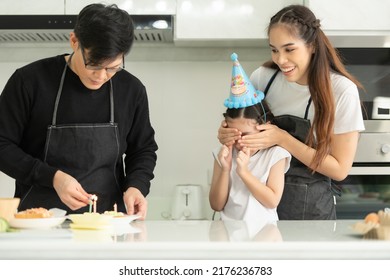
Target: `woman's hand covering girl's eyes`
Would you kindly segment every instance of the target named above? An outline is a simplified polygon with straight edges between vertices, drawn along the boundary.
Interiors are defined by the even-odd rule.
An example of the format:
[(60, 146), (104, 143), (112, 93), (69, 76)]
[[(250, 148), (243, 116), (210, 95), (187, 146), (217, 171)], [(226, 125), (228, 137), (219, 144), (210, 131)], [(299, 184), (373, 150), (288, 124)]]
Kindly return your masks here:
[(224, 121), (222, 121), (221, 125), (218, 130), (218, 137), (217, 135), (219, 142), (223, 145), (232, 146), (235, 142), (235, 141), (240, 139), (241, 137), (241, 133), (238, 129), (234, 128), (229, 128), (227, 127), (227, 123)]

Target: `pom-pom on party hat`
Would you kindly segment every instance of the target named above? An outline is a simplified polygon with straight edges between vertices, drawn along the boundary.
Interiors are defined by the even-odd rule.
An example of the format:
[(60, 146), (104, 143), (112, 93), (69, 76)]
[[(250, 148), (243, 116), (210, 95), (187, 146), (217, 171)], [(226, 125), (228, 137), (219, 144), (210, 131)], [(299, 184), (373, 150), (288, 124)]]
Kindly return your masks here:
[(254, 105), (260, 102), (264, 99), (264, 93), (255, 89), (239, 62), (237, 54), (233, 53), (231, 56), (231, 60), (233, 61), (232, 77), (229, 98), (225, 100), (224, 105), (229, 108), (242, 108)]

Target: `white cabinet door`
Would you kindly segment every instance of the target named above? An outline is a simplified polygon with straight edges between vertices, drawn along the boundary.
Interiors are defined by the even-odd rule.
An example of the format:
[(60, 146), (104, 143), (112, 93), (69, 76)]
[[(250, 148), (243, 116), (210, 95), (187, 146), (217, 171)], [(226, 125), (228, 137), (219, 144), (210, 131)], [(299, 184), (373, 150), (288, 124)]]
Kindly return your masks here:
[(40, 15), (38, 14), (51, 15), (64, 14), (64, 0), (49, 0), (41, 1), (43, 0), (38, 1), (26, 0), (1, 0), (0, 5), (0, 14), (5, 15)]
[(298, 1), (274, 0), (273, 1), (265, 0), (177, 0), (177, 12), (175, 24), (175, 42), (184, 44), (186, 41), (192, 44), (196, 44), (196, 41), (212, 42), (214, 44), (218, 42), (233, 41), (237, 42), (241, 40), (249, 42), (253, 40), (263, 39), (267, 38), (266, 30), (271, 16), (283, 7)]
[[(154, 14), (165, 15), (174, 15), (176, 12), (176, 0), (108, 0), (101, 3), (110, 4), (117, 4), (119, 8), (126, 10), (130, 14), (134, 15), (141, 14), (156, 15)], [(66, 14), (77, 14), (87, 5), (93, 3), (99, 3), (99, 1), (83, 0), (66, 0)]]
[(306, 0), (305, 3), (316, 15), (321, 21), (322, 26), (324, 30), (329, 31), (390, 31), (390, 0), (355, 0), (351, 1), (329, 0)]

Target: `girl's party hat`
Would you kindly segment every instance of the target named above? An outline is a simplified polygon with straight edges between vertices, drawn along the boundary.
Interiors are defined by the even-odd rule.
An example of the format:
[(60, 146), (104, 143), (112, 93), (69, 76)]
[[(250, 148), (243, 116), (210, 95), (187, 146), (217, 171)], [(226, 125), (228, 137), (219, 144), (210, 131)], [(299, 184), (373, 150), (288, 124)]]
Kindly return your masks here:
[(229, 108), (242, 108), (254, 105), (260, 102), (264, 99), (264, 93), (255, 89), (239, 62), (237, 54), (233, 53), (231, 56), (231, 60), (233, 61), (232, 77), (230, 90), (230, 94), (229, 98), (225, 100), (224, 105)]

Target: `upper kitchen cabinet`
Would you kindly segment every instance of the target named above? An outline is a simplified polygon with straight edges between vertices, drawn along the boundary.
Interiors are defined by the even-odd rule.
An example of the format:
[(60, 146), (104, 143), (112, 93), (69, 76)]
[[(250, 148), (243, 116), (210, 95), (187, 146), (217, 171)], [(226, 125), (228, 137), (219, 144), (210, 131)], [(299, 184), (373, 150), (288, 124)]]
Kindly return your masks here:
[[(173, 40), (173, 31), (172, 20), (176, 12), (176, 0), (120, 0), (114, 1), (104, 1), (103, 4), (115, 4), (120, 8), (128, 12), (133, 18), (135, 28), (134, 35), (135, 42), (137, 45), (147, 43), (157, 43), (172, 44)], [(73, 15), (78, 14), (83, 8), (89, 4), (98, 2), (97, 1), (85, 0), (66, 0), (66, 14)]]
[(267, 38), (266, 30), (271, 16), (283, 7), (293, 3), (297, 3), (297, 1), (275, 0), (272, 1), (264, 0), (177, 0), (177, 11), (175, 23), (175, 44), (179, 46), (225, 46), (229, 45), (236, 46), (258, 46), (261, 44), (266, 44)]
[(351, 1), (329, 0), (305, 0), (305, 5), (309, 7), (321, 21), (321, 24), (324, 31), (330, 38), (336, 47), (375, 47), (379, 46), (390, 47), (390, 0), (357, 0)]
[(64, 0), (37, 1), (26, 0), (16, 0), (18, 1), (10, 0), (2, 0), (0, 3), (0, 15), (42, 15), (40, 14), (48, 15), (63, 15), (65, 8)]
[[(116, 4), (120, 8), (126, 10), (129, 14), (134, 15), (174, 15), (176, 12), (176, 0), (122, 0), (110, 1), (109, 0), (101, 3), (110, 4)], [(96, 3), (100, 1), (82, 0), (66, 0), (66, 4), (65, 10), (66, 14), (78, 14), (82, 8), (89, 4)]]

